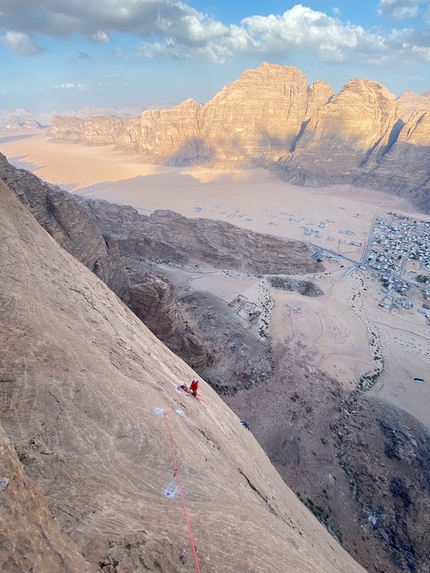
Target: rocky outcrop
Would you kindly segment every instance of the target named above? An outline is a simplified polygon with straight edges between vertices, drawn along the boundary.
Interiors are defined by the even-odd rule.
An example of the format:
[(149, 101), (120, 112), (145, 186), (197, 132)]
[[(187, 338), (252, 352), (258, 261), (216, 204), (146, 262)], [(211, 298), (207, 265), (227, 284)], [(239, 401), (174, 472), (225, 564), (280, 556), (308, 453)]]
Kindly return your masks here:
[(298, 274), (318, 271), (323, 269), (322, 265), (311, 258), (312, 252), (307, 245), (299, 241), (290, 241), (241, 229), (226, 222), (204, 219), (189, 219), (171, 211), (157, 210), (149, 217), (140, 214), (133, 208), (111, 204), (105, 201), (78, 198), (80, 206), (91, 215), (104, 234), (108, 234), (118, 245), (122, 257), (138, 257), (157, 262), (167, 261), (180, 264), (208, 263), (216, 268), (227, 269), (256, 274)]
[(347, 83), (342, 90), (314, 113), (296, 145), (295, 153), (278, 162), (275, 168), (282, 178), (291, 182), (309, 186), (318, 186), (329, 183), (340, 183), (352, 180), (359, 175), (371, 154), (373, 157), (382, 155), (391, 145), (393, 134), (397, 129), (400, 112), (394, 96), (379, 83), (357, 78)]
[(14, 119), (7, 122), (2, 129), (8, 131), (20, 131), (35, 130), (42, 129), (43, 126), (37, 121), (32, 119)]
[(67, 143), (81, 143), (81, 130), (85, 121), (79, 117), (69, 116), (61, 116), (53, 114), (50, 132), (55, 141)]
[(103, 236), (95, 222), (79, 208), (71, 195), (57, 187), (45, 183), (28, 171), (14, 168), (0, 153), (0, 179), (4, 181), (54, 239), (66, 250), (91, 270), (113, 290), (121, 298), (127, 302), (129, 281), (125, 268), (120, 258), (117, 245), (107, 237)]
[(267, 277), (267, 281), (272, 287), (276, 289), (290, 291), (294, 291), (298, 292), (304, 296), (308, 296), (313, 297), (320, 296), (324, 295), (324, 291), (314, 283), (310, 281), (303, 281), (282, 277), (277, 276), (273, 277)]
[(184, 102), (170, 110), (149, 110), (142, 113), (140, 124), (141, 135), (138, 142), (140, 153), (143, 161), (175, 165), (185, 165), (189, 163), (201, 162), (210, 156), (210, 148), (202, 143), (199, 123), (202, 106), (191, 99)]
[[(8, 487), (2, 486), (0, 569), (7, 571), (150, 571), (162, 573), (195, 569), (194, 552), (202, 573), (213, 571), (269, 571), (276, 573), (364, 573), (363, 569), (342, 549), (287, 488), (250, 432), (242, 427), (238, 418), (203, 380), (200, 385), (202, 401), (177, 393), (177, 386), (195, 376), (194, 372), (155, 338), (135, 315), (93, 274), (56, 244), (11, 192), (0, 181), (0, 305), (3, 323), (0, 330), (1, 380), (0, 420), (8, 441), (18, 455), (12, 466), (2, 460), (0, 479), (10, 479)], [(36, 487), (45, 501), (44, 508), (36, 496)], [(56, 522), (62, 539), (55, 534)], [(45, 507), (55, 518), (54, 525)], [(192, 547), (189, 534), (192, 527)]]
[(140, 283), (132, 285), (130, 289), (131, 307), (133, 311), (158, 338), (193, 368), (199, 371), (212, 362), (212, 357), (203, 343), (199, 338), (190, 328), (185, 326), (173, 285), (167, 278), (153, 273), (147, 273)]
[(411, 91), (406, 91), (398, 98), (398, 102), (401, 103), (403, 108), (402, 119), (405, 123), (408, 122), (412, 115), (416, 112), (425, 110), (430, 109), (430, 92), (427, 92), (421, 95), (419, 95)]
[(114, 145), (125, 133), (128, 123), (132, 123), (132, 120), (125, 120), (119, 117), (98, 115), (90, 116), (84, 119), (72, 116), (61, 116), (53, 115), (51, 129), (51, 134), (54, 140), (62, 142), (81, 143), (81, 144), (98, 146), (105, 145)]

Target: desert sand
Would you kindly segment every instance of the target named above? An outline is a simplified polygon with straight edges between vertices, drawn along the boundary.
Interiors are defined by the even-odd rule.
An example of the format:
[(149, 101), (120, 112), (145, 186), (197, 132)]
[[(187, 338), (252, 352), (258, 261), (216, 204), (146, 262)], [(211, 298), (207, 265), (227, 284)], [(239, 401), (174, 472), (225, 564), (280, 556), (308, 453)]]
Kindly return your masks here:
[[(390, 212), (412, 215), (422, 220), (429, 220), (428, 216), (419, 213), (404, 200), (383, 193), (343, 186), (320, 189), (301, 188), (283, 183), (264, 170), (224, 172), (195, 168), (185, 169), (139, 164), (135, 157), (126, 156), (110, 147), (88, 147), (50, 143), (47, 133), (0, 137), (0, 149), (15, 166), (29, 169), (42, 178), (74, 193), (133, 206), (145, 215), (157, 209), (170, 209), (189, 217), (201, 217), (225, 220), (243, 228), (283, 237), (304, 240), (359, 261), (374, 217), (384, 217)], [(331, 263), (325, 261), (326, 272), (301, 278), (312, 280), (324, 290), (324, 297), (311, 298), (295, 293), (262, 289), (261, 281), (235, 273), (210, 275), (202, 271), (189, 273), (189, 287), (209, 291), (230, 303), (239, 293), (260, 305), (265, 297), (274, 301), (270, 325), (270, 332), (275, 345), (298, 354), (303, 362), (320, 367), (336, 378), (348, 389), (354, 388), (362, 376), (382, 365), (382, 374), (371, 392), (417, 417), (428, 426), (430, 422), (428, 405), (430, 398), (430, 329), (424, 316), (417, 312), (422, 296), (416, 291), (414, 309), (388, 312), (377, 305), (382, 298), (381, 284), (371, 272), (357, 270), (346, 276), (342, 261)], [(354, 235), (346, 239), (339, 231), (349, 229)], [(413, 377), (424, 378), (425, 384), (415, 382)], [(351, 239), (362, 246), (350, 245)], [(312, 230), (310, 235), (304, 235), (307, 228)]]

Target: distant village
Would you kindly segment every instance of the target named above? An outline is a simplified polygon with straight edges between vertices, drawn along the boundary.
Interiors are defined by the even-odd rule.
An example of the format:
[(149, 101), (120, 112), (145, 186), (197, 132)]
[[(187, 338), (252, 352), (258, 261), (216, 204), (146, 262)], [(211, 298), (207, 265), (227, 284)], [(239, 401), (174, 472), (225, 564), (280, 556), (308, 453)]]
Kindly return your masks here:
[(368, 244), (362, 259), (362, 266), (378, 272), (382, 283), (384, 296), (378, 305), (390, 311), (398, 306), (407, 309), (413, 308), (413, 303), (408, 297), (408, 292), (411, 286), (418, 287), (423, 293), (425, 301), (417, 311), (426, 316), (428, 325), (430, 323), (430, 222), (419, 221), (406, 217), (401, 217), (391, 214), (392, 218), (387, 220), (375, 218), (370, 232)]

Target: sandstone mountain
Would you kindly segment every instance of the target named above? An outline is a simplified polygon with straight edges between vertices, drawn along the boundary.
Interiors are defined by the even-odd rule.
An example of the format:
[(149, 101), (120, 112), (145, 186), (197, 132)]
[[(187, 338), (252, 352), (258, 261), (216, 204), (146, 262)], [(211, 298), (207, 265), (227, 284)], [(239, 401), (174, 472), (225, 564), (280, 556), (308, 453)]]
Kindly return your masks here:
[[(373, 187), (408, 197), (425, 211), (430, 211), (428, 162), (426, 152), (428, 148), (427, 138), (418, 127), (422, 113), (429, 107), (427, 93), (420, 96), (408, 92), (398, 99), (379, 83), (361, 78), (350, 80), (337, 95), (326, 82), (320, 81), (308, 86), (302, 71), (292, 67), (264, 63), (258, 69), (245, 71), (238, 80), (222, 89), (213, 99), (204, 105), (188, 100), (169, 110), (146, 110), (139, 118), (127, 120), (114, 117), (93, 116), (84, 118), (53, 116), (51, 132), (54, 141), (81, 143), (87, 145), (115, 145), (128, 152), (137, 153), (142, 161), (176, 166), (201, 165), (223, 169), (267, 167), (283, 179), (297, 184), (313, 186), (342, 183)], [(416, 132), (416, 137), (408, 140), (406, 149), (403, 144), (411, 130)], [(399, 163), (393, 157), (406, 155), (407, 159)]]
[(43, 126), (37, 121), (33, 119), (12, 119), (5, 124), (2, 129), (6, 131), (21, 131), (42, 129)]
[(321, 81), (308, 86), (301, 71), (293, 67), (265, 64), (256, 70), (247, 70), (236, 82), (227, 86), (209, 102), (203, 106), (190, 99), (169, 110), (147, 110), (142, 113), (140, 120), (122, 120), (112, 117), (95, 116), (80, 120), (74, 117), (53, 116), (51, 132), (54, 140), (79, 142), (88, 145), (116, 143), (119, 147), (138, 152), (143, 161), (181, 166), (191, 164), (203, 164), (221, 168), (251, 166), (267, 158), (277, 157), (292, 150), (303, 123), (309, 119), (315, 110), (329, 99), (334, 92), (327, 83)]
[(430, 108), (430, 92), (426, 92), (420, 95), (410, 91), (405, 92), (398, 98), (398, 102), (401, 103), (403, 110), (402, 116), (402, 120), (406, 123), (416, 111), (423, 111)]
[(202, 401), (178, 392), (177, 386), (195, 376), (194, 372), (160, 343), (106, 285), (56, 243), (41, 227), (2, 182), (0, 186), (1, 328), (1, 497), (2, 501), (0, 559), (3, 571), (80, 571), (84, 572), (193, 571), (196, 567), (190, 537), (191, 533), (201, 572), (358, 572), (363, 571), (286, 487), (249, 431), (242, 427), (237, 417), (203, 381), (201, 387)]

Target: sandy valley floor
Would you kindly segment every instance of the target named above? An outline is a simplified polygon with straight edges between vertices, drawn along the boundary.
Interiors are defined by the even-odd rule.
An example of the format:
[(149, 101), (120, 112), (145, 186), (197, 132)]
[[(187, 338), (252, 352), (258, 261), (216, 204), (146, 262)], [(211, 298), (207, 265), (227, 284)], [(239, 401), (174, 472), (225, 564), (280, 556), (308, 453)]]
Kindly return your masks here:
[[(243, 228), (284, 237), (306, 240), (359, 261), (374, 216), (385, 216), (388, 212), (405, 213), (427, 221), (429, 217), (418, 213), (404, 201), (386, 194), (356, 189), (348, 186), (324, 189), (306, 189), (284, 184), (265, 171), (220, 172), (200, 169), (178, 169), (139, 164), (135, 158), (126, 156), (108, 147), (96, 148), (50, 143), (47, 134), (0, 134), (0, 150), (15, 166), (29, 169), (42, 178), (72, 192), (133, 206), (146, 215), (157, 209), (171, 209), (189, 217), (204, 217), (226, 220)], [(303, 362), (320, 367), (352, 389), (364, 374), (373, 372), (379, 363), (383, 365), (382, 375), (371, 392), (413, 414), (429, 427), (430, 423), (430, 329), (424, 316), (418, 313), (423, 297), (417, 292), (409, 296), (414, 300), (414, 308), (388, 311), (377, 306), (382, 297), (380, 282), (370, 273), (357, 270), (346, 276), (341, 262), (325, 263), (326, 273), (305, 277), (316, 282), (324, 291), (324, 297), (310, 298), (294, 293), (270, 290), (274, 303), (270, 328), (274, 343), (298, 354)], [(190, 287), (210, 291), (230, 303), (240, 293), (257, 303), (265, 295), (257, 279), (235, 275), (207, 276), (203, 273), (189, 276)], [(362, 244), (361, 248), (341, 241), (339, 231), (347, 229), (353, 232), (353, 242)], [(321, 237), (304, 236), (304, 227), (316, 230)], [(414, 377), (424, 378), (424, 384), (414, 381)]]

